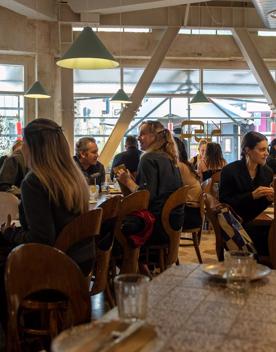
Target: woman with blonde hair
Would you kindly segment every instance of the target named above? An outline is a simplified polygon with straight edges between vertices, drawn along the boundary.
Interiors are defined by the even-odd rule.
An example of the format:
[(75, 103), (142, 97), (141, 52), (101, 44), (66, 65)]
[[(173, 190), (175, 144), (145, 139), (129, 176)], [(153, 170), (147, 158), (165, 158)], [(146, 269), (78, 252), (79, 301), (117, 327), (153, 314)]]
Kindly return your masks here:
[(57, 125), (54, 121), (40, 118), (29, 123), (24, 129), (23, 148), (30, 172), (26, 176), (22, 183), (21, 192), (22, 199), (20, 213), (20, 219), (22, 226), (22, 230), (16, 231), (8, 222), (2, 229), (2, 238), (9, 243), (13, 245), (29, 242), (36, 242), (50, 245), (54, 244), (57, 236), (65, 225), (78, 215), (87, 211), (89, 198), (88, 186), (84, 177), (74, 162), (70, 154), (69, 146), (60, 126)]
[(4, 267), (7, 256), (12, 248), (20, 244), (31, 242), (46, 244), (53, 246), (58, 235), (66, 224), (70, 222), (73, 218), (82, 213), (88, 211), (89, 194), (87, 184), (85, 179), (81, 172), (71, 157), (68, 143), (60, 127), (54, 121), (46, 119), (36, 119), (28, 124), (24, 130), (23, 146), (26, 159), (30, 170), (22, 182), (21, 190), (20, 219), (22, 228), (15, 228), (11, 223), (11, 219), (8, 219), (6, 224), (2, 225), (1, 229), (0, 262), (0, 296), (2, 304), (0, 312), (0, 319), (5, 326), (6, 317), (4, 283)]
[[(180, 172), (177, 165), (178, 161), (178, 154), (174, 140), (169, 130), (165, 128), (159, 121), (145, 121), (140, 125), (139, 130), (140, 130), (138, 139), (140, 143), (140, 147), (144, 152), (139, 162), (137, 176), (135, 181), (129, 174), (123, 170), (119, 170), (117, 176), (120, 182), (124, 184), (131, 192), (141, 189), (146, 189), (150, 191), (150, 200), (149, 209), (156, 217), (155, 227), (150, 242), (153, 243), (164, 243), (168, 242), (168, 238), (161, 225), (161, 212), (164, 204), (169, 195), (182, 186), (182, 182)], [(181, 227), (183, 222), (183, 210), (177, 210), (172, 213), (171, 221), (172, 225), (177, 229)]]

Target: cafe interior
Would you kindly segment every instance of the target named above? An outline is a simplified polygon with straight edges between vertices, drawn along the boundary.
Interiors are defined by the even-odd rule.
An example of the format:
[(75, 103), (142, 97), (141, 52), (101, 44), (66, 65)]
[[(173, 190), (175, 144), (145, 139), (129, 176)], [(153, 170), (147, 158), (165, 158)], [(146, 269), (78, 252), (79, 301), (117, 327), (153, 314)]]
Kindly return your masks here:
[[(32, 154), (30, 144), (32, 122), (44, 119), (54, 120), (56, 133), (64, 135), (68, 143), (70, 156), (75, 155), (76, 143), (82, 138), (92, 138), (89, 143), (97, 146), (97, 159), (105, 170), (105, 180), (98, 186), (90, 184), (89, 207), (64, 223), (53, 242), (21, 240), (6, 251), (7, 225), (1, 226), (0, 255), (6, 258), (0, 265), (2, 291), (0, 310), (7, 311), (3, 321), (1, 315), (0, 351), (115, 352), (249, 351), (276, 351), (276, 230), (274, 205), (276, 182), (272, 170), (263, 162), (257, 161), (257, 153), (264, 153), (266, 159), (276, 134), (276, 0), (266, 0), (0, 0), (0, 155), (10, 155), (11, 148), (18, 139), (28, 146), (28, 153)], [(153, 199), (152, 190), (141, 186), (142, 164), (151, 152), (142, 144), (145, 127), (154, 126), (160, 121), (164, 133), (177, 137), (186, 149), (186, 173), (196, 175), (192, 185), (182, 176), (181, 184), (170, 191), (156, 215), (151, 206)], [(0, 190), (1, 223), (8, 224), (12, 230), (24, 228), (18, 208), (23, 202), (23, 210), (27, 214), (27, 173), (21, 193)], [(124, 151), (126, 139), (129, 134), (138, 138), (143, 153), (139, 162), (137, 178), (132, 178), (122, 165), (114, 179), (110, 179), (114, 156)], [(205, 171), (187, 165), (197, 154), (202, 139), (206, 145), (218, 144), (224, 160), (207, 179), (201, 178)], [(242, 170), (229, 168), (246, 151), (257, 172), (248, 167), (249, 203), (245, 203), (242, 197), (232, 200), (229, 180), (241, 176)], [(189, 194), (196, 181), (200, 186), (197, 203), (200, 224), (190, 227), (174, 228), (172, 219), (175, 209), (193, 207)], [(91, 259), (88, 272), (73, 260), (76, 247), (79, 243), (90, 249)], [(167, 239), (167, 243), (154, 243), (145, 238), (159, 220)], [(126, 225), (132, 226), (133, 216), (143, 217), (144, 228), (128, 238), (124, 232)], [(165, 167), (154, 183), (158, 195), (164, 184), (171, 184), (170, 171)], [(33, 216), (44, 226), (47, 211), (41, 211), (39, 195)], [(259, 139), (255, 144), (244, 147), (245, 136), (256, 132)], [(108, 245), (100, 246), (98, 238), (108, 232), (112, 239)], [(265, 237), (267, 252), (259, 252), (258, 244)], [(244, 208), (253, 215), (248, 224), (243, 216)], [(265, 197), (260, 212), (254, 202)], [(35, 157), (27, 167), (35, 174)], [(266, 173), (266, 182), (258, 183), (261, 172)], [(251, 237), (252, 225), (256, 230), (258, 239)], [(60, 214), (51, 206), (53, 219)], [(30, 215), (26, 214), (27, 224), (31, 227)], [(2, 172), (6, 159), (0, 169), (0, 186)], [(255, 193), (262, 186), (261, 196)]]

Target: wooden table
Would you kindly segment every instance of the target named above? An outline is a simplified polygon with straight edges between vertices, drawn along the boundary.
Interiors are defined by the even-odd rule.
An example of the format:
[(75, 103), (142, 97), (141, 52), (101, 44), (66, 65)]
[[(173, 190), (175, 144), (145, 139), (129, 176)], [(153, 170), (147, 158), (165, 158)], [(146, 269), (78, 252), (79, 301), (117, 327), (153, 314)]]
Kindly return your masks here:
[(89, 210), (91, 210), (95, 209), (95, 208), (100, 206), (103, 202), (111, 197), (118, 195), (123, 195), (120, 193), (116, 193), (112, 194), (104, 192), (101, 192), (98, 197), (97, 201), (92, 203), (92, 202), (90, 203), (89, 201)]
[[(159, 340), (163, 343), (161, 348), (151, 350), (150, 352), (160, 351), (165, 352), (215, 352), (219, 351), (228, 352), (248, 351), (261, 352), (269, 352), (276, 351), (276, 270), (268, 276), (251, 284), (250, 295), (246, 298), (236, 298), (227, 290), (223, 281), (212, 280), (201, 270), (201, 266), (197, 264), (187, 264), (170, 268), (150, 282), (149, 286), (148, 323), (155, 325)], [(72, 352), (82, 352), (77, 348), (82, 339), (74, 337), (74, 329), (69, 332), (64, 332), (62, 336), (68, 347), (68, 339), (72, 339)], [(101, 321), (113, 319), (117, 317), (116, 309), (106, 314)], [(59, 349), (53, 349), (54, 352), (64, 352), (69, 350), (62, 349), (62, 344), (59, 343)], [(89, 325), (85, 325), (86, 331), (89, 335)]]

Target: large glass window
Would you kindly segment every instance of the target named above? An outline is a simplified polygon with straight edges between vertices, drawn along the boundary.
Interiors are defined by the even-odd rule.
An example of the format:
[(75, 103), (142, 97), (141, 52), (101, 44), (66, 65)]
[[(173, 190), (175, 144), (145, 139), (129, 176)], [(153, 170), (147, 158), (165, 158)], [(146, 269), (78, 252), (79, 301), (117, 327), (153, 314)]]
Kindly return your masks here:
[(24, 119), (24, 100), (23, 96), (24, 90), (24, 65), (17, 65), (1, 64), (0, 67), (0, 154), (3, 155), (9, 153), (12, 144), (18, 139), (22, 138), (22, 130)]
[[(195, 69), (160, 69), (148, 90), (147, 95), (143, 100), (139, 109), (126, 134), (138, 134), (138, 127), (143, 119), (159, 119), (169, 130), (174, 130), (176, 134), (180, 134), (183, 121), (199, 121), (204, 123), (204, 132), (201, 137), (215, 141), (221, 144), (226, 160), (230, 162), (240, 157), (240, 142), (243, 135), (250, 130), (256, 130), (266, 135), (269, 141), (276, 137), (276, 123), (270, 117), (270, 109), (254, 76), (249, 70), (203, 70), (203, 80), (202, 84), (204, 93), (211, 98), (211, 103), (203, 106), (188, 103), (199, 88), (200, 71)], [(93, 135), (98, 141), (100, 151), (106, 142), (120, 114), (120, 106), (110, 103), (109, 99), (119, 87), (119, 70), (109, 70), (92, 72), (76, 71), (74, 88), (75, 94), (75, 138), (87, 135)], [(136, 69), (124, 68), (124, 90), (130, 95), (144, 70)], [(195, 138), (196, 131), (199, 127), (196, 122), (188, 127), (190, 136), (186, 138), (189, 156), (192, 156), (197, 153), (197, 147), (198, 143)], [(118, 150), (119, 152), (123, 147), (123, 140)], [(214, 130), (220, 130), (220, 133), (213, 133)], [(273, 78), (276, 72), (271, 71)]]

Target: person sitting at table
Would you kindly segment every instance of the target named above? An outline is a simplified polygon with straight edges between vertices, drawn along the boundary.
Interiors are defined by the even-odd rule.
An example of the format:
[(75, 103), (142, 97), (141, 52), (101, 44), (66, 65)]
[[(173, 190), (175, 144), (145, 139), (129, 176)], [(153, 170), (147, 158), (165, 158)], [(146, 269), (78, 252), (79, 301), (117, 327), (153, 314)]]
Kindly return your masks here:
[(201, 159), (198, 165), (198, 173), (202, 182), (203, 182), (209, 178), (215, 173), (221, 170), (227, 163), (223, 156), (221, 147), (218, 143), (210, 142), (211, 143), (207, 143), (205, 154), (203, 159)]
[(76, 144), (76, 154), (73, 158), (81, 170), (87, 180), (88, 184), (93, 184), (95, 178), (96, 180), (96, 184), (100, 187), (105, 181), (105, 169), (102, 163), (98, 162), (98, 149), (97, 144), (95, 139), (91, 137), (83, 137), (78, 140)]
[(207, 143), (208, 142), (204, 139), (200, 139), (198, 146), (198, 154), (197, 154), (189, 160), (189, 161), (192, 166), (194, 170), (198, 170), (198, 166), (199, 166), (201, 160), (204, 159)]
[(276, 174), (276, 138), (271, 141), (270, 146), (269, 155), (266, 161), (267, 165), (271, 168), (274, 174)]
[(16, 195), (20, 195), (20, 190), (21, 184), (27, 172), (27, 167), (26, 162), (24, 156), (22, 152), (22, 141), (16, 141), (12, 148), (11, 155), (6, 157), (0, 170), (0, 191), (5, 192), (9, 191)]
[[(149, 241), (150, 243), (159, 244), (168, 242), (168, 236), (164, 231), (161, 224), (161, 214), (163, 206), (169, 195), (182, 186), (182, 182), (180, 172), (177, 164), (178, 160), (178, 156), (174, 140), (169, 130), (165, 128), (159, 121), (144, 121), (139, 128), (139, 135), (138, 139), (140, 143), (141, 150), (144, 151), (139, 162), (136, 180), (133, 179), (129, 173), (121, 168), (116, 175), (119, 181), (124, 184), (132, 193), (139, 189), (147, 189), (150, 193), (150, 198), (149, 209), (156, 217), (153, 233)], [(183, 208), (174, 210), (171, 219), (172, 226), (176, 229), (181, 228), (183, 221)]]
[(274, 193), (273, 188), (270, 186), (273, 179), (273, 172), (266, 164), (266, 159), (268, 155), (268, 143), (266, 137), (259, 132), (250, 131), (244, 136), (241, 144), (242, 156), (241, 160), (236, 161), (229, 164), (222, 169), (219, 188), (219, 200), (230, 205), (233, 209), (243, 220), (243, 226), (251, 238), (256, 248), (257, 252), (261, 255), (268, 255), (268, 249), (267, 238), (269, 230), (267, 226), (256, 226), (252, 221), (255, 217), (264, 211), (272, 201)]
[(110, 175), (111, 180), (115, 179), (114, 178), (114, 172), (113, 168), (122, 164), (126, 165), (125, 166), (135, 178), (140, 158), (142, 152), (138, 149), (138, 142), (135, 136), (130, 135), (126, 137), (125, 146), (126, 151), (120, 153), (116, 155), (115, 156), (113, 160)]
[(13, 247), (23, 243), (35, 242), (53, 246), (58, 235), (66, 224), (80, 214), (88, 211), (89, 193), (87, 183), (83, 175), (71, 157), (68, 143), (60, 126), (51, 120), (39, 118), (32, 121), (24, 128), (23, 146), (24, 152), (30, 171), (22, 182), (21, 191), (20, 221), (23, 228), (15, 228), (8, 219), (6, 224), (2, 225), (0, 237), (0, 292), (1, 302), (0, 317), (3, 322), (5, 311), (3, 307), (4, 287), (4, 267), (7, 255)]

